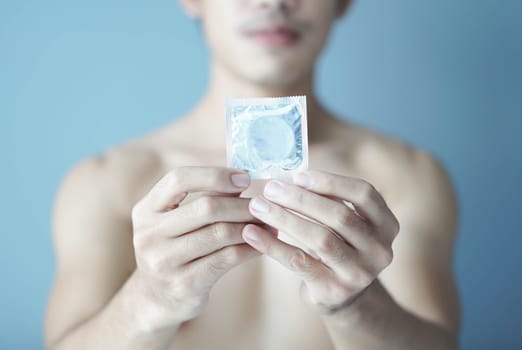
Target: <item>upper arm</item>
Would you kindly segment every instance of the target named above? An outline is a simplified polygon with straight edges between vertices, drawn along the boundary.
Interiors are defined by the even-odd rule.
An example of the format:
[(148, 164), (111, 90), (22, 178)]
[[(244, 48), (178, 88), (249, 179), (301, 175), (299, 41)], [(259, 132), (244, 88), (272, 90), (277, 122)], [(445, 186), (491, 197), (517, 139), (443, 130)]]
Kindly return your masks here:
[(111, 190), (115, 175), (108, 170), (105, 159), (100, 157), (86, 160), (76, 165), (65, 178), (57, 194), (54, 207), (52, 225), (56, 259), (56, 276), (47, 309), (46, 326), (46, 340), (48, 344), (62, 337), (66, 332), (90, 318), (104, 306), (120, 287), (134, 268), (130, 214), (127, 218), (116, 210), (117, 194)]
[(458, 295), (453, 275), (453, 249), (458, 222), (457, 203), (449, 177), (441, 165), (427, 153), (417, 152), (413, 157), (413, 170), (409, 176), (402, 177), (400, 199), (388, 203), (400, 222), (401, 228), (393, 245), (394, 259), (392, 263), (381, 275), (381, 280), (398, 303), (409, 311), (418, 316), (438, 324), (452, 331), (458, 330), (460, 319), (460, 313)]

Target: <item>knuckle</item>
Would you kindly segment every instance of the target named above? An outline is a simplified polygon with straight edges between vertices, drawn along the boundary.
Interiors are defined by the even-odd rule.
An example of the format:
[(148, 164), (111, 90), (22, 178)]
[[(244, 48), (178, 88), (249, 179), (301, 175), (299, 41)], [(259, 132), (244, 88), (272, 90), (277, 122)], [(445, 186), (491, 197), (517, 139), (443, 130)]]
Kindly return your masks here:
[(376, 263), (376, 267), (380, 270), (387, 266), (392, 262), (393, 258), (393, 250), (390, 244), (384, 242), (375, 238), (373, 243), (374, 247), (372, 249), (374, 258)]
[(221, 223), (217, 223), (211, 224), (209, 227), (210, 233), (207, 237), (207, 235), (203, 236), (203, 237), (212, 239), (214, 241), (218, 241), (220, 240), (224, 230), (223, 225), (224, 223), (219, 222)]
[(146, 214), (146, 204), (144, 200), (145, 199), (143, 199), (139, 201), (132, 207), (131, 212), (131, 221), (133, 229), (134, 230), (136, 230), (141, 229), (147, 225), (147, 220), (145, 219), (149, 216), (147, 215)]
[(196, 205), (200, 214), (204, 216), (208, 216), (213, 214), (216, 212), (217, 208), (217, 203), (215, 199), (212, 197), (204, 196), (197, 199), (197, 203)]
[(218, 222), (220, 223), (213, 224), (212, 227), (212, 233), (216, 241), (220, 242), (222, 241), (227, 242), (231, 240), (233, 238), (234, 234), (234, 230), (232, 225), (224, 222)]
[(133, 237), (133, 244), (136, 254), (141, 254), (145, 251), (150, 247), (153, 241), (152, 235), (141, 233), (143, 234), (135, 234)]
[(336, 263), (345, 265), (350, 259), (351, 258), (346, 250), (346, 247), (342, 244), (336, 244), (332, 250), (330, 254), (331, 259)]
[(139, 220), (141, 213), (143, 205), (143, 204), (142, 200), (140, 200), (132, 207), (131, 214), (132, 221), (135, 222)]
[(226, 168), (218, 168), (216, 171), (212, 172), (212, 184), (213, 182), (216, 186), (217, 185), (230, 182), (230, 178), (231, 174), (230, 175), (230, 170)]
[(362, 289), (371, 283), (373, 279), (373, 275), (365, 268), (361, 266), (357, 266), (351, 268), (348, 275), (346, 277), (346, 285), (345, 287), (349, 289), (353, 292), (353, 291)]
[(359, 188), (360, 196), (359, 194), (361, 203), (367, 203), (373, 199), (376, 192), (376, 190), (374, 186), (368, 182), (364, 180), (360, 180)]
[(319, 237), (317, 243), (317, 248), (316, 248), (318, 253), (328, 255), (332, 255), (338, 248), (338, 243), (331, 233), (322, 231), (318, 236)]
[(183, 178), (182, 173), (182, 169), (178, 167), (179, 168), (174, 168), (169, 171), (166, 175), (165, 178), (165, 182), (164, 182), (166, 186), (174, 186), (179, 185), (182, 181)]
[(396, 238), (394, 237), (399, 233), (400, 229), (400, 223), (396, 216), (392, 214), (392, 223), (394, 236), (392, 237)]
[(381, 264), (383, 268), (389, 266), (393, 260), (394, 256), (393, 249), (390, 247), (386, 247), (382, 246), (379, 254), (381, 257), (382, 264), (381, 262)]
[(218, 274), (229, 269), (240, 261), (241, 257), (241, 250), (239, 246), (229, 246), (221, 251), (221, 254), (217, 255), (216, 258), (209, 261), (209, 268), (212, 274)]
[(289, 264), (291, 268), (295, 271), (301, 272), (307, 270), (309, 267), (310, 263), (308, 259), (306, 254), (301, 250), (297, 249), (291, 254)]
[(364, 288), (370, 284), (373, 280), (374, 276), (368, 269), (361, 267), (357, 270), (356, 277), (356, 283), (359, 288)]
[(136, 233), (133, 237), (133, 246), (136, 253), (137, 254), (141, 252), (143, 250), (144, 246), (144, 239), (142, 235), (136, 235)]
[(335, 223), (337, 226), (342, 228), (348, 226), (352, 226), (354, 223), (354, 215), (349, 208), (344, 205), (340, 206), (339, 206), (334, 209), (334, 213)]
[(334, 191), (336, 188), (336, 182), (334, 177), (332, 176), (326, 176), (324, 179), (324, 186), (326, 190), (327, 191), (331, 193), (335, 193)]
[(134, 248), (138, 253), (147, 251), (160, 243), (162, 235), (162, 230), (164, 232), (163, 223), (159, 222), (158, 224), (157, 222), (151, 225), (147, 223), (147, 226), (137, 230), (135, 229), (132, 239)]

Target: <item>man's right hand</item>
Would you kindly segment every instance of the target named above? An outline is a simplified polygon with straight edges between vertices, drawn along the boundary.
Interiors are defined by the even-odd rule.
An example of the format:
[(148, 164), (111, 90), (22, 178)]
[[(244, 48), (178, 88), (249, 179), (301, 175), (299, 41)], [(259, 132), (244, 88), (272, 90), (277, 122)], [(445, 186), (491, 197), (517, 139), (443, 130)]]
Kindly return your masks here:
[[(170, 324), (180, 324), (193, 318), (200, 314), (206, 305), (211, 288), (225, 273), (234, 267), (260, 254), (243, 241), (241, 231), (247, 223), (260, 223), (249, 212), (247, 198), (239, 198), (239, 194), (247, 188), (250, 181), (248, 175), (234, 169), (199, 167), (180, 167), (172, 170), (157, 183), (144, 198), (137, 203), (132, 210), (133, 238), (137, 267), (134, 277), (137, 278), (140, 291), (158, 308), (149, 315), (154, 315), (155, 320), (147, 320), (159, 327), (164, 327)], [(193, 192), (211, 192), (212, 196), (203, 196), (187, 204), (179, 205), (187, 195)]]

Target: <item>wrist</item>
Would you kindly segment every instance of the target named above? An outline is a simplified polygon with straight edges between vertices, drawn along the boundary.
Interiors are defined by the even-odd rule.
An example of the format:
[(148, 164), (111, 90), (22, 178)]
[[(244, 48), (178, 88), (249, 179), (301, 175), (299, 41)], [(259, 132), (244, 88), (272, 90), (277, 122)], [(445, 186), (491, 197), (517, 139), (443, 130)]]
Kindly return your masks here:
[(140, 271), (135, 270), (122, 289), (122, 296), (124, 307), (130, 311), (130, 318), (135, 325), (140, 333), (151, 334), (166, 332), (175, 333), (184, 320), (178, 315), (165, 303), (156, 294), (150, 286), (149, 281), (142, 275)]
[(395, 303), (377, 278), (371, 284), (357, 295), (350, 301), (343, 305), (322, 316), (323, 320), (326, 325), (334, 327), (344, 327), (348, 326), (352, 328), (362, 325), (368, 322), (375, 322), (376, 318), (380, 318), (379, 314), (385, 314), (388, 310)]

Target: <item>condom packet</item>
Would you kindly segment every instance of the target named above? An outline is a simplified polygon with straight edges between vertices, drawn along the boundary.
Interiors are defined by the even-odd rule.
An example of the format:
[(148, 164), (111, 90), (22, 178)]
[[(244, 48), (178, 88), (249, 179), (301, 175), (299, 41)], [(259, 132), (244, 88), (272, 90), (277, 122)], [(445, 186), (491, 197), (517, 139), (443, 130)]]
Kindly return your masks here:
[(232, 99), (226, 100), (226, 127), (227, 167), (239, 169), (246, 171), (252, 179), (291, 178), (294, 173), (308, 169), (308, 144), (306, 96), (292, 96), (290, 97), (266, 98)]

